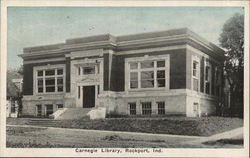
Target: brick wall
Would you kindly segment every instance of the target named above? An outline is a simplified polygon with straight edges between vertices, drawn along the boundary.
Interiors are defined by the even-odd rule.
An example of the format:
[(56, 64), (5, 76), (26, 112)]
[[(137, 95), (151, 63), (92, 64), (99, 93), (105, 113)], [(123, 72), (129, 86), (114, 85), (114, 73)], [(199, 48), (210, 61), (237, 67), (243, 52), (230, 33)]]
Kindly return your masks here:
[[(42, 63), (28, 64), (24, 64), (23, 86), (23, 95), (33, 95), (33, 67), (38, 66), (43, 66), (48, 64), (52, 65), (61, 64), (65, 64), (65, 61), (57, 61), (55, 62)], [(66, 84), (67, 86), (67, 82), (66, 80)]]

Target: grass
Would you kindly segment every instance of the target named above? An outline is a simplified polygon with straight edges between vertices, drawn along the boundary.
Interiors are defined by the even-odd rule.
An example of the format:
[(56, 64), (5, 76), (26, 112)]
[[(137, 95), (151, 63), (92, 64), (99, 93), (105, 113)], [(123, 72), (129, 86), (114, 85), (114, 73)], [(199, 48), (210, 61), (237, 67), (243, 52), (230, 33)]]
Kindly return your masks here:
[[(182, 135), (199, 136), (211, 136), (211, 135), (223, 132), (243, 126), (243, 120), (238, 118), (214, 117), (191, 118), (180, 116), (171, 116), (167, 117), (152, 117), (130, 118), (108, 118), (100, 120), (91, 120), (87, 119), (77, 120), (55, 120), (45, 126), (59, 127), (66, 128), (93, 129), (100, 130), (122, 131), (139, 132), (149, 133), (168, 134)], [(8, 124), (25, 124), (25, 125), (29, 124), (29, 119), (21, 119), (23, 118), (18, 119), (8, 118), (7, 121)]]

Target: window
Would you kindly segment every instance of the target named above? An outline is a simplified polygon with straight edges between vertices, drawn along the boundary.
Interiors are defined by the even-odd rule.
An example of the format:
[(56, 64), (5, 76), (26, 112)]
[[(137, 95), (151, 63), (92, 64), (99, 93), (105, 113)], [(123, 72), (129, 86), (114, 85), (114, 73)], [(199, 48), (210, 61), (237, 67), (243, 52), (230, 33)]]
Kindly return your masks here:
[(163, 61), (157, 61), (157, 67), (165, 67), (165, 60), (161, 60)]
[(197, 69), (198, 63), (197, 61), (193, 61), (193, 75), (194, 77), (198, 77), (197, 73)]
[(37, 73), (37, 93), (44, 93), (59, 92), (63, 92), (64, 90), (64, 73), (62, 68), (54, 68), (56, 69), (52, 69), (38, 70)]
[(129, 107), (129, 114), (132, 115), (136, 115), (136, 103), (128, 103)]
[(199, 105), (196, 101), (194, 104), (193, 102), (193, 111), (196, 112), (198, 111)]
[(157, 87), (165, 87), (165, 70), (160, 70), (158, 71), (157, 72)]
[(63, 104), (57, 104), (57, 109), (63, 108)]
[(210, 94), (211, 82), (211, 71), (210, 64), (207, 60), (205, 68), (205, 93)]
[(95, 66), (93, 65), (94, 66), (83, 67), (83, 74), (86, 75), (91, 74), (95, 74)]
[(141, 72), (141, 88), (150, 88), (154, 87), (154, 71), (145, 71)]
[(47, 105), (46, 106), (46, 115), (47, 117), (52, 114), (53, 114), (53, 104), (49, 104)]
[(151, 102), (143, 102), (142, 105), (142, 115), (151, 115), (152, 111), (151, 104)]
[(130, 62), (129, 65), (129, 75), (130, 73), (129, 82), (129, 87), (130, 89), (145, 88), (154, 88), (165, 87), (166, 85), (166, 73), (165, 60), (161, 60), (163, 59), (159, 60), (150, 60), (134, 62)]
[(165, 102), (157, 102), (158, 108), (158, 114), (160, 115), (164, 115), (165, 113)]
[(100, 85), (98, 85), (97, 88), (97, 94), (100, 94)]
[(39, 105), (36, 105), (37, 112), (37, 116), (40, 117), (42, 116), (42, 105), (38, 104)]
[(82, 87), (78, 86), (78, 99), (80, 99), (81, 92), (80, 91), (81, 89), (80, 88)]
[(138, 69), (138, 63), (130, 63), (130, 69)]
[(138, 72), (131, 72), (130, 75), (130, 88), (138, 88)]
[(199, 61), (198, 63), (199, 59), (195, 59), (197, 60), (193, 60), (192, 67), (192, 82), (193, 90), (195, 91), (199, 91), (199, 70), (198, 72), (199, 68)]
[(152, 61), (145, 61), (141, 62), (141, 69), (148, 68), (153, 68), (154, 66), (154, 62)]
[(215, 67), (215, 95), (218, 96), (220, 95), (221, 83), (221, 71), (217, 68), (219, 67)]

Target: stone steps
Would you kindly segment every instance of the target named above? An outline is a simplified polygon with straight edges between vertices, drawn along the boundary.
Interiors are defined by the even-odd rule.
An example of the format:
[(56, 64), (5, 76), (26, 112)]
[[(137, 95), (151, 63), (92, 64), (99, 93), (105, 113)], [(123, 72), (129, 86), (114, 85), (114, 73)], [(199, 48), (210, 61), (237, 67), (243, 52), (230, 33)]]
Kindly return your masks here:
[(66, 111), (56, 118), (56, 120), (66, 120), (81, 119), (87, 117), (87, 113), (93, 109), (91, 108), (67, 108)]

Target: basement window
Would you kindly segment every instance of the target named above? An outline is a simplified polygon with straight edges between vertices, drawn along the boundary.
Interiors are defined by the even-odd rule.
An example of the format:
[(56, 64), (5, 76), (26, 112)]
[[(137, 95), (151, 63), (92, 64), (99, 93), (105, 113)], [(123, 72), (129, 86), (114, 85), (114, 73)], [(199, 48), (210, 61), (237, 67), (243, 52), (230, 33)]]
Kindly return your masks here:
[(151, 102), (143, 102), (141, 103), (142, 105), (142, 115), (151, 115), (152, 111), (152, 109)]
[(136, 103), (134, 102), (132, 103), (128, 103), (129, 105), (129, 114), (132, 115), (136, 115)]

